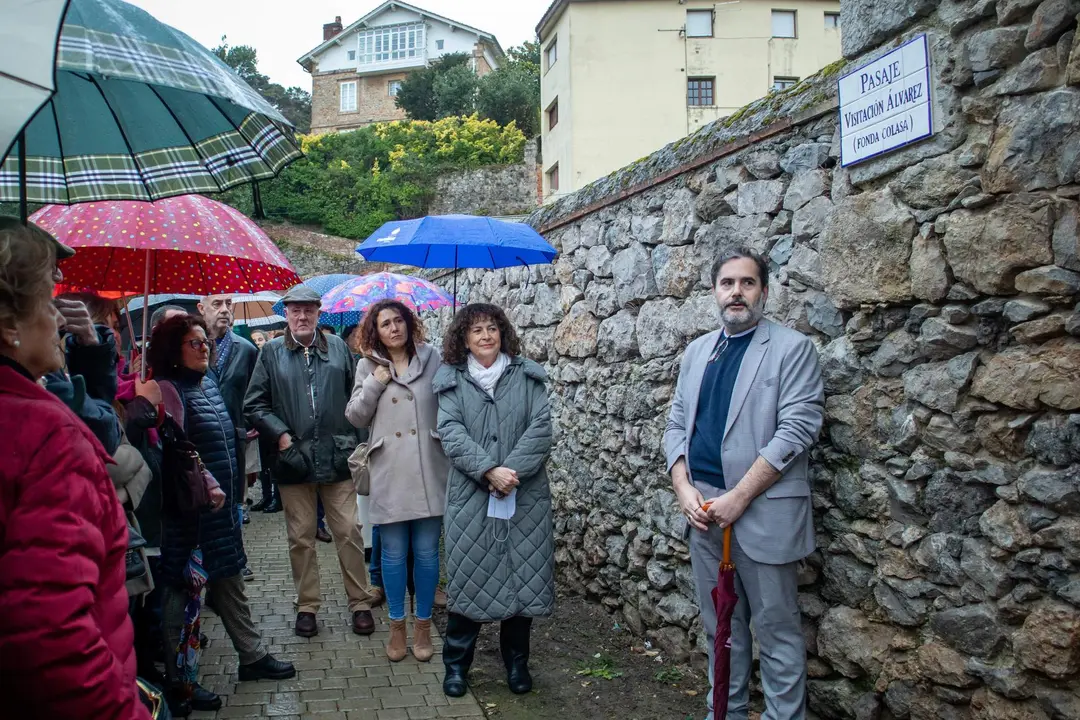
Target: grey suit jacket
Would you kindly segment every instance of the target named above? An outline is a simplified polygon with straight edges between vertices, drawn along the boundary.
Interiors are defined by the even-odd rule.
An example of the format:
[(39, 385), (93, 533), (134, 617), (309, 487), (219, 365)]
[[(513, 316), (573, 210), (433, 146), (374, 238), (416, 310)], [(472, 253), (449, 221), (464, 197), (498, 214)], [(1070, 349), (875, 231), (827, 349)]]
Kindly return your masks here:
[[(743, 358), (733, 391), (724, 436), (715, 440), (722, 443), (722, 460), (727, 489), (735, 487), (759, 455), (782, 474), (779, 480), (751, 503), (733, 527), (741, 547), (752, 560), (768, 564), (785, 564), (799, 559), (814, 551), (815, 543), (808, 471), (808, 451), (820, 433), (824, 412), (824, 393), (817, 353), (811, 341), (799, 332), (762, 319)], [(719, 329), (692, 342), (685, 351), (664, 438), (668, 472), (679, 459), (689, 457), (689, 442), (693, 435), (701, 385), (709, 358), (720, 334)], [(710, 487), (698, 484), (699, 490), (712, 491)]]

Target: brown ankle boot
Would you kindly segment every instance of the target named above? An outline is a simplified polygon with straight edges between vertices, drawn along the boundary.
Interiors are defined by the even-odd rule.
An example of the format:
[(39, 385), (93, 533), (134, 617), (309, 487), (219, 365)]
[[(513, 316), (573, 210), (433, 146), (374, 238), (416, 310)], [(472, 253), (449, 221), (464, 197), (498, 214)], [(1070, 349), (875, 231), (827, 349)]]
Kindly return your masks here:
[(433, 648), (431, 638), (431, 619), (425, 620), (416, 619), (414, 622), (414, 634), (412, 650), (413, 654), (417, 661), (424, 662), (429, 662), (433, 655)]
[(390, 620), (390, 638), (386, 648), (386, 656), (393, 662), (398, 662), (404, 659), (407, 653), (407, 643), (406, 620)]

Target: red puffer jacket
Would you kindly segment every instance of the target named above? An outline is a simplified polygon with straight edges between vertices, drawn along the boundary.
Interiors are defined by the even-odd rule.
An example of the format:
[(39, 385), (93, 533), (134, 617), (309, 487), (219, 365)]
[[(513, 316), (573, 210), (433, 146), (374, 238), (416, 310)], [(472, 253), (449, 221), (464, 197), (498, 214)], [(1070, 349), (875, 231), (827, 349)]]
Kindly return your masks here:
[(126, 521), (104, 464), (111, 461), (94, 436), (65, 405), (9, 363), (0, 363), (0, 699), (2, 716), (16, 718), (99, 718), (103, 720), (148, 720), (150, 714), (139, 699), (135, 682), (136, 664), (125, 583)]

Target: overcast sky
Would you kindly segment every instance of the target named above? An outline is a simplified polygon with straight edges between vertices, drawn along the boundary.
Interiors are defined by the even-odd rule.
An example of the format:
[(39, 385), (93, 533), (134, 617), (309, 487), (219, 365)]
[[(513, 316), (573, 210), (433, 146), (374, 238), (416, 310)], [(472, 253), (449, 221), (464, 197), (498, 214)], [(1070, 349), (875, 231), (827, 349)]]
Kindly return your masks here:
[[(380, 5), (382, 0), (171, 0), (127, 0), (151, 13), (158, 19), (184, 32), (209, 48), (216, 46), (225, 34), (230, 45), (250, 45), (257, 48), (260, 72), (286, 87), (296, 85), (310, 92), (312, 79), (295, 61), (322, 42), (322, 25), (341, 15), (343, 25), (347, 26)], [(415, 0), (412, 5), (494, 34), (504, 49), (534, 39), (536, 26), (551, 0)]]

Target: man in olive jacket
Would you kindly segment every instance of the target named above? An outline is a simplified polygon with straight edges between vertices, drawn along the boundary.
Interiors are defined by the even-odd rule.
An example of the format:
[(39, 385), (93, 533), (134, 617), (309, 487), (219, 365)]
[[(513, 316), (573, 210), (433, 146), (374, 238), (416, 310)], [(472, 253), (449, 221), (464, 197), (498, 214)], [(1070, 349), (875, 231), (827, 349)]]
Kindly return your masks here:
[(321, 498), (334, 540), (352, 615), (352, 629), (356, 634), (369, 635), (374, 631), (370, 592), (357, 513), (356, 497), (347, 462), (358, 443), (356, 432), (344, 415), (354, 382), (354, 366), (350, 352), (342, 339), (317, 331), (321, 297), (303, 283), (289, 290), (283, 298), (288, 328), (284, 336), (266, 344), (259, 355), (244, 403), (248, 420), (277, 452), (271, 463), (285, 512), (291, 564), (297, 595), (296, 635), (309, 638), (318, 634), (316, 617), (321, 601), (316, 551), (317, 499)]

